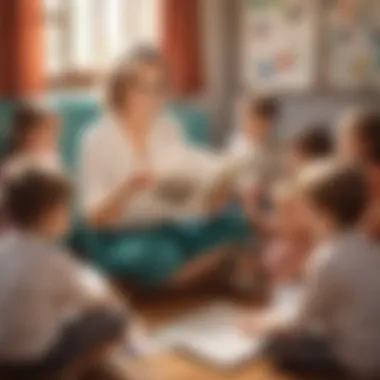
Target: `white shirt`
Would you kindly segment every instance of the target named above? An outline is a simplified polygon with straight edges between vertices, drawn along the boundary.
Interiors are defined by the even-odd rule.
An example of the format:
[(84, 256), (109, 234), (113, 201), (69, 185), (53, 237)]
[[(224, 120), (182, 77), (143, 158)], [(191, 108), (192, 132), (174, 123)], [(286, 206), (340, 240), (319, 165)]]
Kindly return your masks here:
[(261, 144), (257, 142), (248, 140), (241, 131), (233, 136), (228, 149), (230, 155), (246, 160), (248, 164), (244, 170), (243, 170), (238, 182), (238, 185), (241, 191), (249, 190), (256, 186), (259, 186), (273, 178), (276, 170), (276, 164), (274, 155), (269, 146), (265, 144)]
[[(152, 171), (156, 178), (186, 174), (186, 176), (191, 177), (198, 183), (207, 182), (209, 173), (216, 166), (218, 161), (217, 156), (207, 151), (190, 146), (180, 132), (180, 127), (171, 119), (167, 117), (162, 117), (151, 127), (148, 148), (148, 154), (144, 161), (137, 162), (126, 135), (115, 121), (108, 119), (104, 119), (88, 130), (83, 139), (81, 150), (80, 185), (81, 203), (86, 212), (96, 207), (111, 194), (130, 176), (144, 168)], [(125, 226), (140, 226), (150, 224), (155, 224), (165, 221), (202, 216), (205, 212), (204, 206), (199, 197), (193, 197), (192, 201), (186, 205), (176, 206), (168, 204), (158, 197), (154, 188), (143, 190), (126, 204), (124, 216), (115, 224)]]
[(64, 325), (73, 319), (79, 317), (106, 295), (107, 286), (100, 277), (64, 252), (59, 252), (56, 248), (32, 235), (15, 231), (10, 231), (0, 238), (0, 361), (19, 360), (35, 360), (41, 358), (57, 341)]
[(324, 328), (332, 341), (337, 355), (349, 368), (361, 373), (380, 373), (380, 305), (379, 301), (380, 293), (380, 245), (376, 242), (369, 239), (359, 232), (352, 231), (338, 236), (331, 241), (318, 248), (312, 256), (309, 265), (305, 295), (296, 324), (300, 326), (312, 326), (316, 323)]

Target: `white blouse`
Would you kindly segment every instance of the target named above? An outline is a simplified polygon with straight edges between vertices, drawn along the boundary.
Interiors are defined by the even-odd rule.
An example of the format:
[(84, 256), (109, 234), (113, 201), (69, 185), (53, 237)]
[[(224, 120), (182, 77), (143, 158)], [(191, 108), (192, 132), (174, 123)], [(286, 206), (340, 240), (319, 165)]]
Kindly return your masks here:
[[(148, 144), (148, 152), (144, 160), (136, 161), (136, 157), (126, 135), (115, 121), (110, 119), (104, 119), (87, 131), (83, 139), (81, 150), (80, 185), (81, 203), (85, 213), (96, 207), (111, 194), (130, 176), (142, 169), (151, 170), (156, 178), (185, 173), (199, 182), (207, 180), (208, 174), (218, 161), (215, 155), (207, 151), (190, 146), (176, 122), (168, 117), (160, 117), (152, 127)], [(177, 205), (169, 204), (158, 197), (154, 188), (143, 190), (126, 204), (123, 216), (115, 225), (132, 227), (156, 224), (169, 221), (204, 216), (204, 204), (196, 197), (190, 202), (185, 205)]]

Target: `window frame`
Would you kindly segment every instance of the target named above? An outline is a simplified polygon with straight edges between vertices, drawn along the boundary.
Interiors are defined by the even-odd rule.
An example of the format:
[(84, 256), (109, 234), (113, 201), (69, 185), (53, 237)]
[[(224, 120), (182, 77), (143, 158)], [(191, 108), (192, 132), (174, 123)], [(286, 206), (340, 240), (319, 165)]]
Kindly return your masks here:
[[(85, 68), (74, 68), (70, 62), (70, 58), (74, 49), (73, 44), (74, 39), (72, 21), (73, 23), (73, 14), (76, 0), (59, 0), (59, 6), (56, 14), (51, 14), (45, 5), (44, 13), (46, 29), (55, 26), (61, 31), (60, 36), (61, 53), (58, 58), (63, 61), (62, 67), (64, 68), (57, 73), (48, 72), (48, 87), (54, 89), (85, 89), (95, 87), (105, 79), (107, 68), (101, 68), (95, 63), (93, 67)], [(130, 35), (139, 28), (139, 19), (135, 17), (144, 7), (141, 0), (122, 0), (121, 6), (124, 13), (126, 22), (122, 27), (126, 35)], [(105, 22), (101, 21), (101, 16), (105, 10), (109, 0), (92, 0), (94, 4), (92, 7), (92, 15), (89, 17), (94, 17), (95, 24), (100, 26), (94, 29), (94, 40), (97, 48), (106, 50), (105, 46), (101, 42), (105, 33)], [(127, 12), (128, 5), (136, 10)], [(97, 52), (96, 55), (101, 57), (101, 53)], [(48, 53), (46, 58), (49, 59)]]

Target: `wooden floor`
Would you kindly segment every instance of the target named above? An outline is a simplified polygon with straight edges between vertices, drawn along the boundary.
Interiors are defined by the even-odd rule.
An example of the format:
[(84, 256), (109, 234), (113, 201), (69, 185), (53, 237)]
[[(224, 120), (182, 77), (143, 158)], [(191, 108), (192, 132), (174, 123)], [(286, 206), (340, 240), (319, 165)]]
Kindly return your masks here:
[(242, 368), (232, 371), (222, 371), (201, 365), (199, 362), (169, 353), (170, 354), (163, 355), (150, 359), (147, 365), (151, 366), (151, 368), (157, 368), (157, 372), (153, 371), (153, 373), (158, 374), (158, 378), (164, 380), (248, 380), (292, 380), (291, 377), (277, 373), (273, 369), (270, 364), (269, 364), (264, 361), (253, 363)]
[[(155, 374), (160, 380), (244, 380), (292, 380), (294, 379), (286, 375), (277, 373), (269, 363), (262, 360), (249, 363), (241, 368), (232, 371), (222, 371), (212, 367), (205, 365), (193, 358), (187, 357), (174, 352), (168, 352), (152, 358), (142, 360), (137, 364), (144, 368), (150, 367), (151, 372)], [(138, 306), (139, 311), (143, 315), (150, 325), (158, 325), (173, 318), (187, 310), (204, 305), (211, 300), (208, 296), (203, 299), (198, 298), (187, 298), (172, 300), (162, 300)]]

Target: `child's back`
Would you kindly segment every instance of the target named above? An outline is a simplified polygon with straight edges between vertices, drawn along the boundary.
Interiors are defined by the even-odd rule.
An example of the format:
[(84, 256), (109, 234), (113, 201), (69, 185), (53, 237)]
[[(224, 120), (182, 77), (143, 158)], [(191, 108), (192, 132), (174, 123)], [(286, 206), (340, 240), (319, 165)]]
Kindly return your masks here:
[[(0, 360), (33, 360), (44, 354), (57, 340), (63, 326), (74, 318), (80, 316), (90, 304), (90, 289), (93, 285), (92, 281), (97, 281), (95, 277), (88, 278), (82, 267), (73, 259), (63, 253), (55, 251), (52, 246), (36, 237), (25, 233), (13, 231), (8, 233), (1, 238), (0, 243)], [(87, 280), (91, 282), (88, 287), (84, 284)]]
[(298, 196), (303, 214), (312, 234), (319, 242), (308, 263), (305, 291), (298, 310), (291, 321), (271, 321), (265, 333), (276, 332), (278, 328), (287, 332), (273, 340), (271, 349), (275, 362), (282, 366), (297, 372), (305, 371), (311, 374), (341, 374), (348, 370), (360, 375), (380, 375), (380, 307), (378, 303), (378, 297), (380, 293), (380, 245), (360, 231), (360, 226), (368, 204), (369, 188), (365, 173), (359, 168), (348, 165), (340, 165), (331, 160), (313, 165), (301, 174), (298, 183)]
[(362, 372), (372, 371), (380, 372), (380, 305), (378, 301), (380, 293), (380, 245), (358, 232), (351, 232), (338, 237), (328, 245), (318, 249), (315, 265), (320, 266), (322, 286), (326, 289), (324, 295), (327, 299), (323, 300), (326, 319), (326, 328), (331, 331), (334, 338), (336, 352), (347, 365)]
[(7, 177), (3, 189), (3, 203), (7, 218), (11, 226), (0, 239), (0, 379), (4, 376), (11, 378), (39, 378), (56, 375), (97, 352), (100, 356), (119, 339), (123, 336), (125, 324), (123, 307), (104, 280), (61, 249), (57, 243), (67, 232), (70, 219), (69, 209), (70, 193), (70, 186), (65, 177), (55, 171), (27, 167)]

